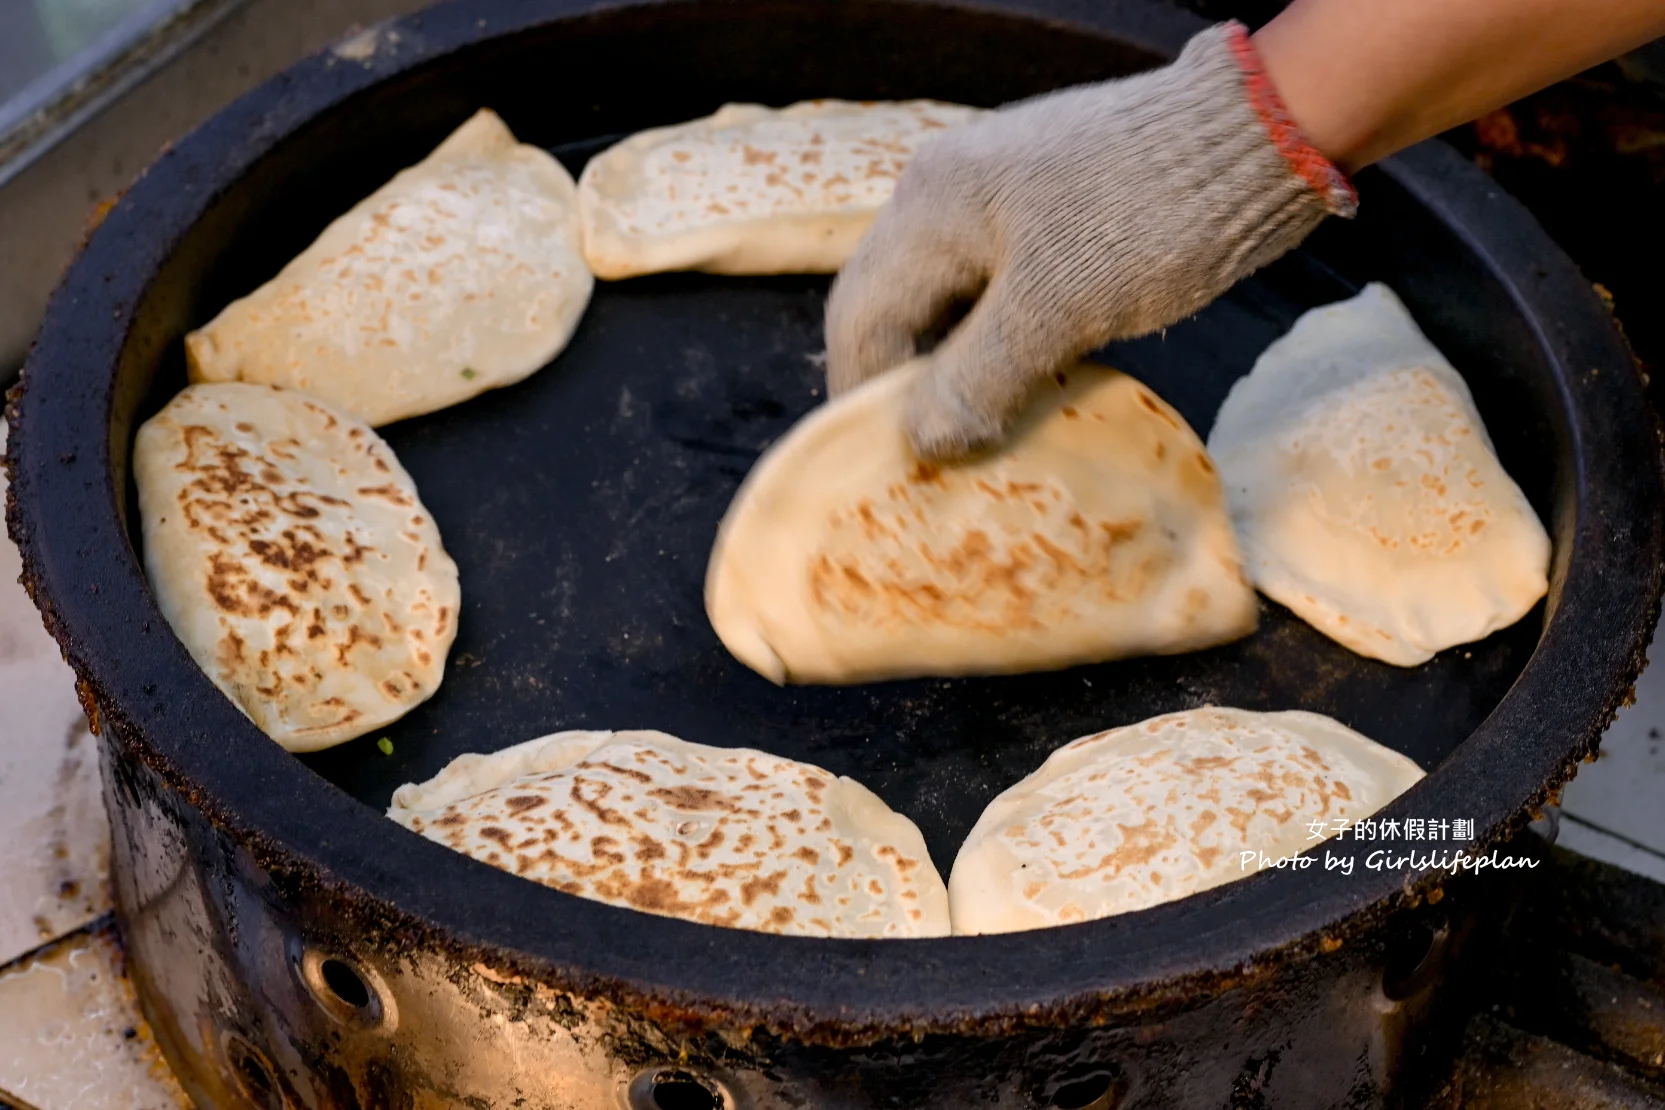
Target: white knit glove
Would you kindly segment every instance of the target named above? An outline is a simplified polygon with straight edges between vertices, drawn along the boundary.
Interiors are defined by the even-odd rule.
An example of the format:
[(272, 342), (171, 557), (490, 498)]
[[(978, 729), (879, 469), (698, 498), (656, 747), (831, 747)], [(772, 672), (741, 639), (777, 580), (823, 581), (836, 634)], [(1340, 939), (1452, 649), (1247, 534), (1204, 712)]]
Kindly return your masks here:
[(838, 394), (915, 356), (915, 340), (957, 300), (981, 294), (969, 315), (933, 353), (909, 400), (908, 432), (921, 457), (950, 458), (995, 442), (1041, 380), (1108, 341), (1150, 333), (1195, 313), (1241, 278), (1296, 246), (1328, 214), (1353, 215), (1357, 198), (1343, 174), (1304, 141), (1285, 113), (1241, 25), (1228, 22), (1196, 35), (1172, 64), (1134, 76), (1029, 99), (931, 139), (917, 151), (885, 208), (833, 285), (827, 316), (829, 394)]

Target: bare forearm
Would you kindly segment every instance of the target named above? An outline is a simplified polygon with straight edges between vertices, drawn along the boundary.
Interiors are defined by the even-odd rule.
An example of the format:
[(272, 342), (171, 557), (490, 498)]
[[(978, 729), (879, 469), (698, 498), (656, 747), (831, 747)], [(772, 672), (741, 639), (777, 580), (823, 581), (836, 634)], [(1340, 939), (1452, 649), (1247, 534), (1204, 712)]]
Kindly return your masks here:
[(1665, 34), (1665, 0), (1296, 0), (1253, 38), (1264, 65), (1294, 119), (1310, 142), (1344, 169), (1353, 170)]

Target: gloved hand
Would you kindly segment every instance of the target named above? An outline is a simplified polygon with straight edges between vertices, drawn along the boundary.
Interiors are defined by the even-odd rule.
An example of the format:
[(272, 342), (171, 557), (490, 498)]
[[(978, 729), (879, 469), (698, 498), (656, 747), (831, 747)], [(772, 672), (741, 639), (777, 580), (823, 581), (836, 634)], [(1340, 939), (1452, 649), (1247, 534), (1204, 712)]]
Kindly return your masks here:
[(996, 442), (1038, 382), (1105, 342), (1151, 333), (1198, 311), (1245, 275), (1295, 247), (1327, 214), (1353, 215), (1357, 198), (1343, 174), (1301, 138), (1264, 75), (1244, 27), (1228, 22), (1196, 35), (1173, 64), (1135, 76), (1033, 98), (931, 139), (917, 151), (885, 208), (833, 285), (826, 317), (829, 395), (835, 395), (914, 356), (916, 338), (955, 301), (982, 292), (967, 318), (934, 351), (909, 400), (908, 433), (922, 458), (953, 457)]

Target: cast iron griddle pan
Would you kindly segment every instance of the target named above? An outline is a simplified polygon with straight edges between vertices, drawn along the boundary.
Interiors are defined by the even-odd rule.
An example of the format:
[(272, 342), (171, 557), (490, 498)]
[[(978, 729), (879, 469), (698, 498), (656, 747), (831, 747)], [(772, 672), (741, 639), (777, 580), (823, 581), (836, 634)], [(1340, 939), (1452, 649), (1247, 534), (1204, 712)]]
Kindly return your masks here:
[(454, 757), (572, 728), (658, 728), (697, 742), (758, 747), (857, 777), (920, 825), (941, 869), (986, 803), (1074, 736), (1203, 703), (1322, 711), (1413, 757), (1432, 773), (1389, 809), (1393, 815), (1475, 820), (1482, 842), (1497, 842), (1585, 755), (1636, 674), (1658, 597), (1661, 527), (1656, 430), (1623, 346), (1591, 289), (1523, 211), (1446, 147), (1423, 146), (1358, 177), (1362, 209), (1181, 326), (1101, 354), (1170, 399), (1204, 436), (1228, 387), (1301, 312), (1385, 279), (1468, 380), (1502, 458), (1548, 526), (1556, 551), (1547, 603), (1511, 629), (1408, 670), (1359, 659), (1269, 603), (1254, 637), (1213, 651), (1018, 677), (911, 681), (842, 688), (776, 688), (729, 657), (702, 612), (704, 567), (718, 521), (756, 456), (820, 401), (824, 278), (669, 275), (601, 284), (570, 348), (527, 382), (385, 429), (461, 567), (464, 607), (444, 686), (386, 733), (395, 751), (382, 756), (373, 735), (298, 761), (266, 741), (212, 687), (169, 634), (143, 584), (127, 457), (134, 427), (184, 385), (182, 335), (270, 277), (336, 217), (484, 105), (497, 109), (520, 138), (556, 151), (572, 170), (619, 135), (708, 113), (725, 101), (928, 96), (986, 105), (1146, 67), (1176, 49), (1196, 23), (1156, 4), (1075, 0), (595, 2), (472, 0), (404, 19), (363, 53), (313, 58), (224, 111), (159, 161), (106, 217), (54, 300), (13, 410), (11, 526), (50, 624), (122, 740), (264, 865), (327, 878), (378, 916), (388, 907), (494, 953), (519, 952), (578, 977), (642, 983), (790, 1020), (881, 1021), (1015, 1013), (1290, 951), (1408, 889), (1409, 874), (1269, 873), (1142, 913), (1018, 936), (911, 942), (812, 941), (696, 926), (567, 897), (454, 855), (379, 816), (397, 784), (430, 776)]
[[(761, 748), (856, 777), (919, 823), (944, 870), (985, 805), (1069, 739), (1165, 712), (1207, 704), (1325, 712), (1432, 768), (1476, 726), (1511, 683), (1536, 644), (1541, 612), (1474, 646), (1450, 650), (1428, 665), (1404, 670), (1355, 656), (1273, 603), (1262, 603), (1262, 630), (1246, 641), (1213, 651), (1019, 676), (903, 681), (848, 687), (776, 687), (729, 656), (704, 616), (703, 579), (717, 524), (757, 455), (825, 397), (821, 325), (827, 280), (810, 276), (760, 279), (669, 275), (601, 284), (569, 350), (528, 381), (444, 411), (390, 426), (383, 433), (415, 479), (460, 569), (463, 612), (445, 681), (436, 697), (387, 730), (395, 754), (385, 758), (371, 736), (304, 760), (368, 804), (384, 808), (396, 785), (430, 776), (459, 753), (493, 750), (563, 728), (655, 728), (701, 743)], [(1160, 337), (1113, 347), (1098, 357), (1143, 379), (1177, 406), (1203, 437), (1228, 387), (1304, 309), (1354, 292), (1354, 285), (1308, 256), (1238, 287), (1225, 301)], [(1487, 423), (1515, 439), (1502, 448), (1510, 470), (1532, 476), (1530, 440), (1545, 433), (1524, 404), (1504, 402)], [(1536, 508), (1548, 516), (1541, 484)]]
[[(1072, 738), (1168, 712), (1210, 704), (1262, 710), (1305, 709), (1330, 715), (1432, 769), (1490, 713), (1531, 655), (1542, 625), (1542, 607), (1481, 643), (1450, 649), (1423, 667), (1399, 668), (1357, 656), (1263, 598), (1260, 631), (1244, 641), (1209, 651), (1017, 676), (902, 681), (846, 687), (776, 687), (729, 656), (704, 616), (703, 579), (717, 524), (760, 452), (825, 398), (823, 316), (829, 278), (814, 276), (747, 278), (674, 273), (598, 284), (570, 347), (528, 381), (381, 430), (415, 481), (460, 569), (463, 601), (459, 631), (439, 693), (397, 723), (357, 741), (300, 759), (365, 803), (382, 810), (399, 784), (428, 778), (460, 753), (492, 751), (557, 730), (654, 728), (703, 744), (756, 747), (855, 777), (919, 824), (943, 873), (985, 805)], [(1512, 322), (1471, 303), (1464, 270), (1410, 242), (1391, 252), (1369, 231), (1397, 222), (1382, 182), (1366, 181), (1366, 216), (1242, 283), (1205, 312), (1154, 337), (1111, 346), (1094, 357), (1140, 378), (1178, 408), (1204, 440), (1228, 388), (1304, 310), (1352, 295), (1366, 279), (1384, 277), (1418, 309), (1439, 297), (1460, 310), (1456, 320), (1418, 318), (1469, 380), (1504, 463), (1548, 522), (1552, 472), (1541, 446), (1556, 437), (1500, 334)], [(551, 146), (573, 176), (623, 133)], [(203, 319), (275, 272), (270, 264), (203, 299)], [(297, 254), (308, 238), (261, 235), (260, 257)], [(185, 384), (176, 364), (148, 399), (147, 416)], [(375, 744), (384, 735), (394, 744), (389, 758)], [(1425, 816), (1472, 819), (1466, 811)]]

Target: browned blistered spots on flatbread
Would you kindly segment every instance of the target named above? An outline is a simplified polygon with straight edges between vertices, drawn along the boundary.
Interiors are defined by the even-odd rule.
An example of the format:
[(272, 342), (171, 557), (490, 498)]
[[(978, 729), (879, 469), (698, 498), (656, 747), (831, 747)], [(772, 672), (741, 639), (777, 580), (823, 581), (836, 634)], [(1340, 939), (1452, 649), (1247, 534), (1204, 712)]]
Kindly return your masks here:
[[(808, 564), (810, 602), (828, 620), (871, 627), (940, 626), (986, 631), (1041, 629), (1069, 620), (1077, 608), (1107, 600), (1136, 602), (1155, 586), (1176, 556), (1171, 544), (1156, 537), (1135, 546), (1147, 527), (1142, 519), (1087, 520), (1063, 492), (1040, 481), (995, 480), (936, 472), (930, 480), (943, 486), (940, 494), (924, 490), (917, 479), (882, 503), (866, 497), (830, 517), (826, 538)], [(937, 499), (977, 499), (989, 507), (981, 518), (963, 510), (944, 520), (933, 505)], [(981, 520), (1011, 517), (1024, 526), (1019, 535), (981, 525)]]
[(1135, 390), (1135, 399), (1139, 405), (1157, 417), (1168, 426), (1177, 430), (1181, 426), (1162, 404), (1152, 395), (1142, 390)]
[(787, 871), (777, 870), (764, 875), (748, 879), (740, 884), (740, 894), (742, 903), (750, 908), (760, 897), (766, 895), (772, 897), (779, 894), (782, 880), (786, 877)]
[(895, 865), (898, 872), (904, 875), (921, 865), (919, 860), (905, 856), (897, 849), (892, 846), (887, 845), (876, 849), (875, 855), (882, 859), (890, 859)]
[(907, 479), (911, 483), (916, 484), (943, 485), (942, 468), (936, 464), (922, 461), (917, 462)]
[[(876, 656), (914, 631), (967, 633), (969, 643), (1017, 635), (1029, 641), (1057, 629), (1061, 640), (1088, 639), (1081, 629), (1118, 623), (1117, 610), (1156, 606), (1178, 614), (1170, 634), (1177, 639), (1202, 639), (1216, 624), (1225, 639), (1253, 615), (1225, 522), (1218, 477), (1196, 437), (1168, 407), (1132, 379), (1083, 368), (1073, 376), (1059, 372), (1059, 393), (1046, 402), (1079, 426), (1073, 431), (1022, 429), (1067, 458), (1075, 448), (1047, 437), (1083, 435), (1086, 418), (1108, 413), (1129, 427), (1127, 452), (1138, 457), (1125, 482), (1110, 476), (1091, 486), (1093, 467), (1043, 467), (1016, 450), (948, 467), (908, 460), (906, 468), (877, 488), (857, 483), (802, 525), (803, 544), (797, 591), (818, 631), (850, 658)], [(1218, 575), (1194, 553), (1199, 544), (1219, 551), (1214, 563), (1227, 571), (1230, 590), (1185, 592), (1184, 582)], [(784, 668), (797, 678), (834, 666), (817, 656), (804, 666), (783, 656)], [(745, 541), (737, 531), (721, 551), (740, 551), (727, 562), (743, 561)], [(1105, 497), (1104, 486), (1153, 492)], [(714, 620), (744, 605), (723, 603)], [(732, 519), (750, 522), (743, 509)]]
[[(259, 726), (281, 741), (310, 749), (391, 720), (436, 684), (450, 636), (431, 619), (435, 604), (454, 597), (456, 577), (431, 527), (417, 530), (413, 552), (395, 537), (418, 500), (409, 479), (388, 465), (389, 480), (366, 484), (373, 462), (392, 457), (370, 430), (294, 393), (250, 384), (190, 386), (141, 429), (134, 455), (146, 531), (147, 565), (169, 616), (206, 608), (216, 617), (212, 626), (195, 619), (180, 625), (187, 646), (220, 687), (239, 701)], [(443, 564), (438, 573), (407, 577), (402, 567), (411, 555)], [(398, 589), (382, 593), (390, 574)]]
[[(832, 814), (848, 823), (844, 804), (831, 800), (836, 782), (813, 768), (759, 752), (675, 744), (655, 733), (621, 733), (554, 771), (529, 773), (441, 807), (400, 811), (397, 795), (393, 817), (448, 846), (510, 870), (554, 888), (635, 908), (715, 924), (811, 935), (909, 935), (916, 920), (902, 911), (900, 902), (917, 903), (926, 859), (880, 840), (858, 855), (852, 843), (833, 834)], [(483, 829), (511, 829), (510, 839), (483, 836)], [(501, 851), (512, 844), (517, 852), (511, 859)]]
[(741, 809), (734, 801), (717, 791), (685, 785), (667, 788), (658, 788), (647, 792), (648, 796), (656, 798), (675, 809), (691, 811), (713, 810), (735, 812)]
[(722, 223), (763, 221), (783, 215), (809, 217), (875, 210), (888, 200), (896, 180), (920, 141), (946, 125), (975, 117), (975, 109), (902, 102), (856, 110), (849, 104), (804, 104), (754, 117), (696, 121), (665, 134), (641, 136), (593, 159), (580, 187), (594, 199), (592, 225), (614, 229), (626, 239), (617, 249), (627, 250), (638, 241), (688, 234)]
[(448, 150), (407, 169), (345, 214), (319, 239), (261, 288), (231, 303), (211, 323), (185, 337), (192, 381), (259, 381), (307, 391), (333, 405), (378, 424), (435, 409), (519, 377), (546, 357), (552, 322), (571, 322), (589, 294), (588, 274), (583, 277), (571, 185), (548, 158), (531, 157), (489, 113), (479, 113), (447, 142)]
[(344, 666), (351, 666), (350, 655), (354, 648), (362, 644), (372, 648), (380, 648), (382, 638), (364, 630), (357, 625), (349, 625), (344, 641), (339, 642), (335, 650), (337, 662)]
[(1061, 748), (1047, 766), (994, 803), (1001, 824), (974, 831), (962, 852), (976, 856), (991, 841), (1001, 845), (1000, 858), (1016, 869), (1011, 896), (1028, 912), (1054, 923), (1128, 911), (1205, 889), (1244, 874), (1237, 866), (1240, 851), (1267, 851), (1272, 858), (1309, 849), (1309, 824), (1365, 817), (1386, 803), (1405, 783), (1381, 778), (1363, 740), (1337, 740), (1320, 753), (1304, 730), (1318, 726), (1291, 724), (1288, 718), (1206, 708), (1157, 718), (1083, 738)]
[(409, 507), (416, 503), (415, 499), (407, 492), (390, 483), (376, 486), (357, 488), (356, 493), (361, 497), (372, 497), (387, 501), (391, 504), (400, 507)]
[[(1449, 559), (1473, 555), (1475, 537), (1493, 523), (1530, 522), (1532, 514), (1484, 442), (1484, 431), (1458, 377), (1447, 367), (1408, 367), (1363, 378), (1327, 392), (1302, 410), (1301, 418), (1276, 435), (1227, 444), (1236, 459), (1251, 461), (1272, 452), (1289, 459), (1301, 502), (1326, 528), (1349, 533), (1369, 551), (1390, 552), (1407, 550), (1419, 557)], [(1359, 629), (1353, 634), (1394, 638), (1383, 631)], [(1257, 501), (1249, 506), (1264, 517), (1266, 508)], [(1536, 576), (1538, 594), (1543, 590), (1541, 571)], [(1521, 589), (1534, 580), (1516, 577)], [(1250, 500), (1266, 491), (1249, 490)]]
[(569, 800), (605, 825), (626, 826), (631, 823), (620, 810), (603, 805), (604, 801), (618, 790), (613, 784), (600, 777), (593, 775), (587, 777), (575, 775), (571, 777), (568, 795)]

